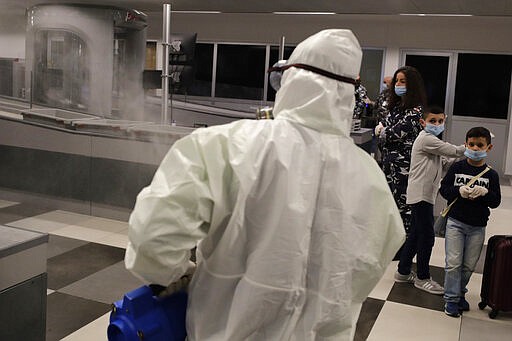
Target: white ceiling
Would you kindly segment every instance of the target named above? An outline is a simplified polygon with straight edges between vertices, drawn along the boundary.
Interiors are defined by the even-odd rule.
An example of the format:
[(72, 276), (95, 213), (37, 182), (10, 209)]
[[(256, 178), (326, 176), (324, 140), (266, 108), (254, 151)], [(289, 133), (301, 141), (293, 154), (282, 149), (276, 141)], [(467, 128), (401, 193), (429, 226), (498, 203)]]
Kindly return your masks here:
[(136, 9), (147, 12), (161, 12), (163, 3), (170, 3), (173, 11), (219, 11), (227, 13), (264, 13), (297, 11), (302, 12), (332, 12), (340, 14), (456, 14), (463, 14), (479, 16), (512, 16), (512, 0), (312, 0), (223, 0), (169, 0), (165, 1), (159, 0), (99, 0), (0, 0), (0, 14), (23, 14), (25, 9), (37, 4), (50, 3), (75, 3), (109, 5)]

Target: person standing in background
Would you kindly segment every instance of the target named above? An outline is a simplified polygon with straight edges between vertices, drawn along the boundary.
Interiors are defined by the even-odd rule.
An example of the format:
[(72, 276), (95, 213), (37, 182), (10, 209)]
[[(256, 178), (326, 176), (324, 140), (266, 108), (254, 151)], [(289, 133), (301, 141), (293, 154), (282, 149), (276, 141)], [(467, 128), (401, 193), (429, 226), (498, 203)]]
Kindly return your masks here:
[(388, 113), (388, 104), (392, 82), (392, 76), (386, 76), (383, 80), (383, 89), (379, 94), (376, 100), (374, 109), (377, 120), (377, 122), (384, 122), (385, 119)]
[[(384, 121), (375, 127), (375, 133), (382, 144), (382, 160), (381, 165), (392, 193), (401, 215), (406, 233), (409, 232), (411, 221), (411, 208), (406, 203), (406, 194), (411, 156), (412, 145), (422, 129), (420, 122), (426, 102), (426, 93), (422, 76), (416, 68), (409, 66), (403, 66), (395, 71), (392, 79), (388, 107), (389, 113)], [(399, 260), (399, 252), (394, 258)]]
[(355, 98), (355, 102), (353, 118), (356, 119), (361, 119), (362, 116), (364, 116), (365, 110), (367, 105), (373, 103), (370, 99), (367, 94), (367, 89), (362, 85), (361, 80), (359, 75), (356, 79), (355, 89), (354, 94)]
[[(392, 81), (392, 76), (385, 76), (383, 80), (383, 84), (382, 89), (377, 98), (374, 105), (373, 110), (373, 115), (376, 119), (376, 123), (383, 122), (388, 114), (388, 104), (390, 93)], [(382, 144), (377, 137), (373, 133), (372, 151), (375, 159), (381, 166), (382, 158)]]

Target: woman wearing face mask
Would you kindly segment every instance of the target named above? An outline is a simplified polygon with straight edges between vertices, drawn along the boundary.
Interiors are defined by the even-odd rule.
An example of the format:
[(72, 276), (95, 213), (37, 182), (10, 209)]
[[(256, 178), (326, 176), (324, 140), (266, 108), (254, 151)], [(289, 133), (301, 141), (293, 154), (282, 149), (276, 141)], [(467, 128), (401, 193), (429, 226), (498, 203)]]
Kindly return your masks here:
[[(375, 128), (375, 133), (379, 138), (382, 145), (382, 168), (386, 176), (388, 183), (400, 212), (406, 232), (409, 232), (411, 212), (410, 208), (406, 203), (406, 193), (411, 157), (412, 144), (422, 129), (420, 121), (426, 102), (426, 94), (422, 77), (418, 70), (410, 66), (405, 66), (396, 70), (392, 79), (388, 101), (388, 107), (389, 113), (384, 121)], [(395, 258), (399, 257), (399, 252)]]

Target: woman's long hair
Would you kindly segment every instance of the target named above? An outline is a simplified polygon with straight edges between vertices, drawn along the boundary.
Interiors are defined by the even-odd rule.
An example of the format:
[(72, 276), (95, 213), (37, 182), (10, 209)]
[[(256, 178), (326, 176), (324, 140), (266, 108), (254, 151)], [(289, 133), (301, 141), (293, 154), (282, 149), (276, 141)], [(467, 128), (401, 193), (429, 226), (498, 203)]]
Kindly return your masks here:
[[(416, 68), (409, 66), (403, 66), (396, 70), (393, 77), (389, 94), (389, 103), (388, 107), (390, 111), (397, 106), (400, 106), (404, 109), (409, 109), (420, 105), (425, 107), (427, 102), (427, 98), (423, 78)], [(406, 79), (406, 93), (403, 97), (397, 96), (394, 90), (395, 88), (397, 74), (401, 72), (404, 74)]]

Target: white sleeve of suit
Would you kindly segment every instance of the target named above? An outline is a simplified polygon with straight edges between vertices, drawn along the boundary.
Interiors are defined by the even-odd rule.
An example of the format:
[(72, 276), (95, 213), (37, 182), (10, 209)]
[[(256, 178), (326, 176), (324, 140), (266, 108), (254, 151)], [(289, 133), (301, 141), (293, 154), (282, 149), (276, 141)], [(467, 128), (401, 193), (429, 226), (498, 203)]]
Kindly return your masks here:
[(190, 250), (196, 246), (197, 242), (205, 237), (208, 231), (211, 212), (213, 206), (209, 190), (209, 186), (201, 156), (202, 154), (195, 141), (190, 135), (175, 143), (164, 159), (156, 172), (151, 184), (139, 193), (134, 209), (129, 220), (129, 241), (126, 252), (125, 263), (127, 269), (146, 282), (165, 286), (179, 279), (193, 265), (190, 261)]

